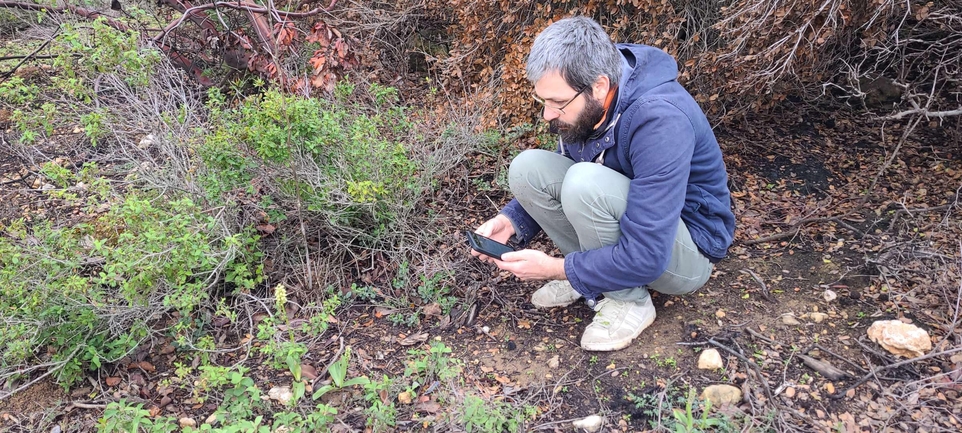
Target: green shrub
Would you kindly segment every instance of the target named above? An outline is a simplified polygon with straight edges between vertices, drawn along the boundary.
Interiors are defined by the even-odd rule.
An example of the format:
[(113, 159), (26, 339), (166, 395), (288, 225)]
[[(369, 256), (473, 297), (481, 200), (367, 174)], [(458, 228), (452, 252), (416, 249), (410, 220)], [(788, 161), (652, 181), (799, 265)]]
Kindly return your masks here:
[[(211, 111), (211, 132), (196, 151), (203, 158), (202, 181), (209, 197), (230, 203), (233, 192), (249, 190), (251, 181), (257, 179), (265, 193), (273, 195), (271, 202), (289, 208), (302, 207), (291, 204), (299, 201), (308, 212), (331, 224), (331, 228), (344, 227), (376, 244), (381, 235), (396, 225), (398, 210), (408, 208), (424, 193), (424, 184), (418, 178), (428, 161), (414, 158), (407, 142), (416, 131), (404, 108), (396, 105), (395, 90), (374, 85), (369, 90), (382, 105), (369, 109), (342, 101), (300, 97), (271, 90), (244, 99), (233, 109), (220, 91), (211, 91), (207, 104)], [(347, 98), (354, 92), (351, 85), (342, 82), (336, 92), (340, 98)]]
[[(179, 198), (167, 201), (165, 197), (143, 193), (133, 193), (119, 199), (110, 210), (85, 222), (60, 227), (49, 221), (39, 221), (29, 225), (21, 219), (4, 229), (0, 238), (0, 339), (0, 372), (34, 361), (33, 356), (48, 356), (59, 368), (57, 378), (65, 387), (80, 379), (84, 368), (96, 369), (104, 362), (115, 361), (128, 353), (147, 336), (149, 323), (165, 311), (178, 311), (185, 320), (185, 329), (193, 326), (187, 320), (194, 309), (208, 301), (212, 289), (226, 281), (238, 289), (250, 289), (260, 281), (259, 253), (256, 248), (257, 237), (249, 231), (224, 234), (217, 220), (189, 199)], [(58, 169), (59, 182), (69, 182)]]

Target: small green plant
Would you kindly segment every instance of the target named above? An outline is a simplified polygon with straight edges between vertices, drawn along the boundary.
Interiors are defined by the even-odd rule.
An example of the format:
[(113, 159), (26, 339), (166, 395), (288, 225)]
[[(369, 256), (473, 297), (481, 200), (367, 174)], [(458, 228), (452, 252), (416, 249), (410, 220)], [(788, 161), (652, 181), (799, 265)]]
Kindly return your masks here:
[(142, 431), (150, 433), (165, 433), (177, 431), (177, 423), (173, 418), (167, 417), (152, 418), (149, 411), (143, 408), (143, 404), (129, 404), (126, 400), (122, 399), (116, 402), (109, 403), (106, 407), (103, 416), (97, 421), (98, 433), (138, 433)]
[(419, 378), (421, 383), (429, 383), (435, 380), (445, 382), (455, 377), (460, 373), (461, 369), (459, 361), (448, 356), (452, 352), (442, 341), (433, 341), (430, 347), (427, 351), (416, 349), (409, 350), (408, 354), (414, 358), (409, 360), (405, 369), (405, 377), (410, 377)]
[(330, 366), (329, 371), (333, 383), (321, 387), (313, 394), (312, 399), (317, 400), (329, 392), (357, 385), (366, 385), (370, 383), (370, 379), (365, 376), (361, 376), (348, 379), (347, 376), (351, 350), (347, 347), (341, 357)]
[[(700, 401), (696, 398), (694, 389), (689, 389), (684, 410), (675, 408), (671, 411), (675, 421), (672, 430), (677, 433), (692, 433), (710, 431), (722, 425), (725, 421), (722, 418), (709, 417), (710, 403), (706, 401), (704, 408), (696, 408), (700, 405)], [(696, 409), (700, 409), (700, 417), (696, 417), (695, 413)]]
[(488, 433), (511, 432), (519, 432), (523, 426), (526, 417), (536, 414), (536, 408), (528, 407), (518, 409), (503, 401), (486, 401), (480, 397), (473, 395), (467, 395), (464, 400), (461, 410), (461, 422), (467, 433), (480, 432)]

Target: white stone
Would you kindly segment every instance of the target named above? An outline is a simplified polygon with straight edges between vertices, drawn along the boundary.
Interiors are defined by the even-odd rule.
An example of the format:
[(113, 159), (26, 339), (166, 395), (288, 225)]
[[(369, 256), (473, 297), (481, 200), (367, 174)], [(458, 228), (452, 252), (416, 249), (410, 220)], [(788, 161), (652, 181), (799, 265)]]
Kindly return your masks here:
[(868, 328), (867, 333), (870, 339), (878, 344), (891, 353), (908, 358), (923, 356), (926, 352), (932, 349), (931, 341), (927, 332), (913, 324), (907, 324), (897, 320), (890, 320), (886, 321), (876, 321)]
[(281, 402), (282, 404), (286, 404), (292, 399), (293, 395), (289, 387), (285, 386), (281, 387), (275, 387), (271, 388), (268, 392), (268, 398)]
[(717, 349), (712, 348), (703, 351), (699, 356), (697, 369), (716, 370), (724, 367), (723, 361)]
[(811, 319), (816, 323), (820, 323), (825, 320), (829, 316), (825, 313), (814, 312), (810, 314)]
[(558, 355), (555, 355), (555, 356), (548, 360), (548, 367), (554, 369), (554, 368), (558, 368), (560, 364), (560, 360)]
[(722, 385), (713, 385), (706, 387), (702, 394), (702, 398), (710, 402), (713, 408), (727, 404), (736, 405), (742, 400), (742, 391), (737, 387), (730, 385), (720, 384)]
[(790, 313), (786, 313), (781, 316), (782, 322), (784, 324), (790, 326), (796, 326), (800, 325), (800, 323), (794, 315)]
[(156, 143), (156, 138), (153, 134), (149, 134), (143, 138), (139, 143), (139, 147), (142, 149), (150, 148), (149, 147)]
[(837, 297), (837, 293), (829, 289), (826, 289), (823, 293), (823, 298), (824, 298), (826, 302), (830, 302), (836, 299)]
[(604, 422), (604, 418), (597, 415), (592, 415), (582, 419), (572, 422), (573, 427), (582, 429), (590, 433), (594, 433), (600, 430)]

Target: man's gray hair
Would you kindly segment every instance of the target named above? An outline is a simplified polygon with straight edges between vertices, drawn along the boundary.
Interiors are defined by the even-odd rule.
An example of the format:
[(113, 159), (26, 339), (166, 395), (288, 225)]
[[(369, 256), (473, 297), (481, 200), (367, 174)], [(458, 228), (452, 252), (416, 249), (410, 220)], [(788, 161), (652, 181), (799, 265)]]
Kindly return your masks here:
[(621, 56), (609, 36), (599, 24), (589, 17), (579, 16), (560, 20), (550, 25), (537, 36), (527, 60), (526, 73), (529, 81), (534, 84), (550, 71), (558, 71), (570, 87), (577, 89), (581, 89), (593, 84), (599, 76), (604, 75), (608, 77), (613, 87), (621, 80), (622, 70)]

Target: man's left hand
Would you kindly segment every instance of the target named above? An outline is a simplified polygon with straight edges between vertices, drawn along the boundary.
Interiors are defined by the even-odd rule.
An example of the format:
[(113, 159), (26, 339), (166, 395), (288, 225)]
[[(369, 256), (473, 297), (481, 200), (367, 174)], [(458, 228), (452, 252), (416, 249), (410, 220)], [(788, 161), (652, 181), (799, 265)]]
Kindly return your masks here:
[(564, 269), (564, 259), (550, 256), (540, 251), (528, 249), (502, 254), (502, 260), (495, 262), (500, 269), (509, 271), (522, 280), (566, 280), (566, 275)]

